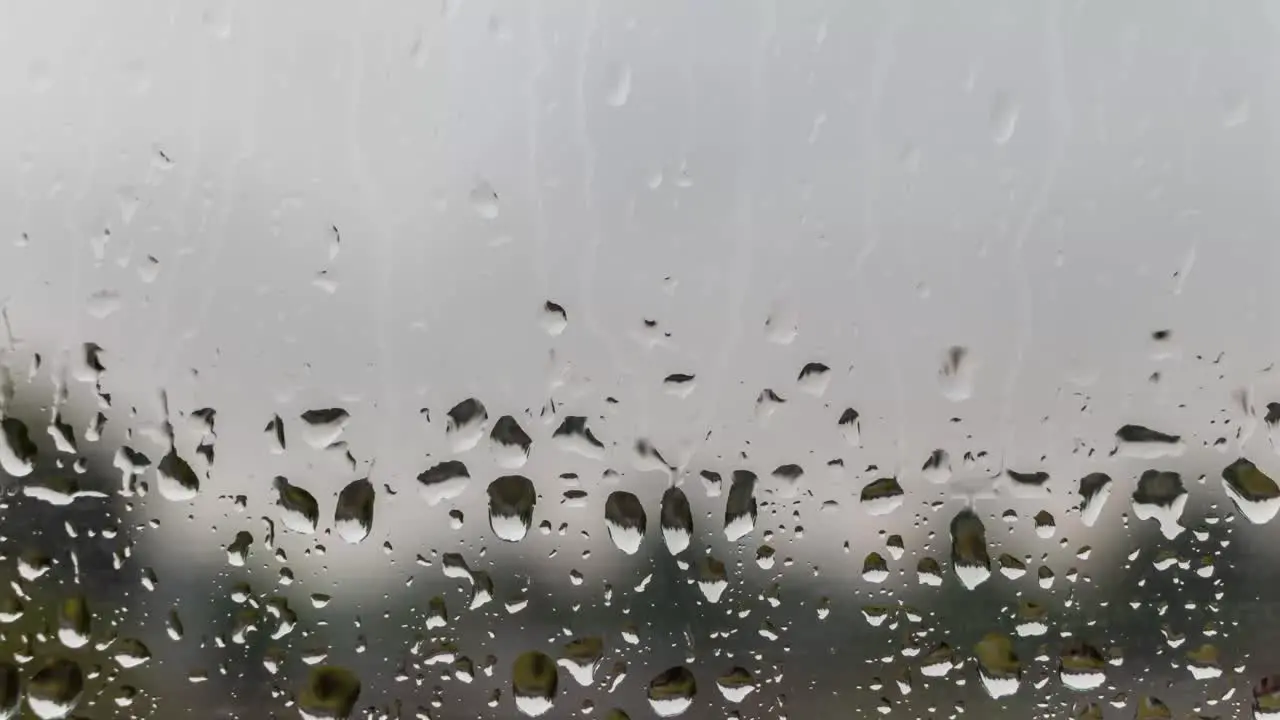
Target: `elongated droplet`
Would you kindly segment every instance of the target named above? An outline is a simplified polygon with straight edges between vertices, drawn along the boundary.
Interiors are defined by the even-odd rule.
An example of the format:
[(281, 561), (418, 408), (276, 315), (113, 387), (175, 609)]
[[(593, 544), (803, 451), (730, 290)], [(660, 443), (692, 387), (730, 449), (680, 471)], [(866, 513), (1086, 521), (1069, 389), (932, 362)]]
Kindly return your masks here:
[(367, 477), (353, 481), (344, 488), (339, 495), (334, 518), (335, 528), (340, 537), (349, 543), (358, 544), (367, 537), (372, 527), (376, 492), (374, 487)]

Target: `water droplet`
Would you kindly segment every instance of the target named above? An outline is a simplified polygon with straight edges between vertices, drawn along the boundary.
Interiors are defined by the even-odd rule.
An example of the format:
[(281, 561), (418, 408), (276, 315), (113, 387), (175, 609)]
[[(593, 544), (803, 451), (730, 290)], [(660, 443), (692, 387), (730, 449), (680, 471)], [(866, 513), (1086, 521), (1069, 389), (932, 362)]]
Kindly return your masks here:
[(1185, 445), (1178, 436), (1165, 434), (1142, 426), (1130, 424), (1122, 426), (1115, 434), (1118, 452), (1121, 456), (1142, 459), (1156, 459), (1181, 456), (1185, 450)]
[(162, 498), (174, 502), (186, 502), (192, 500), (199, 494), (200, 486), (199, 478), (187, 462), (178, 455), (172, 448), (161, 460), (156, 467), (157, 487)]
[(676, 666), (662, 672), (649, 683), (647, 693), (650, 706), (659, 717), (673, 717), (681, 715), (691, 707), (697, 690), (695, 677), (692, 672), (683, 666)]
[(563, 306), (549, 300), (544, 303), (540, 320), (540, 324), (544, 330), (549, 335), (553, 337), (561, 335), (567, 327), (567, 314)]
[(689, 546), (693, 532), (693, 521), (691, 507), (685, 494), (679, 487), (669, 487), (664, 493), (661, 500), (660, 521), (661, 529), (666, 546), (670, 554), (674, 556), (682, 552)]
[(565, 645), (562, 651), (558, 664), (566, 669), (573, 678), (583, 687), (590, 687), (594, 681), (594, 674), (601, 663), (603, 652), (603, 642), (602, 638), (594, 636), (576, 639)]
[(1163, 534), (1169, 539), (1175, 538), (1183, 529), (1179, 523), (1188, 495), (1180, 475), (1176, 472), (1160, 471), (1152, 469), (1143, 472), (1139, 479), (1138, 486), (1132, 496), (1132, 504), (1134, 515), (1138, 520), (1156, 519), (1159, 523)]
[(717, 687), (727, 702), (736, 704), (742, 702), (755, 688), (755, 679), (749, 671), (739, 666), (735, 666), (726, 673), (719, 676), (716, 681)]
[(700, 575), (698, 581), (699, 588), (706, 599), (710, 603), (717, 603), (728, 585), (727, 578), (727, 569), (724, 563), (711, 556), (707, 556), (702, 559), (700, 566)]
[(291, 484), (284, 476), (276, 476), (273, 481), (273, 486), (277, 493), (277, 504), (280, 508), (282, 524), (291, 531), (310, 535), (316, 531), (319, 515), (318, 504), (313, 495), (301, 487)]
[(80, 479), (75, 477), (61, 476), (49, 476), (22, 486), (22, 495), (39, 500), (55, 506), (64, 507), (84, 498), (106, 498), (107, 494), (100, 491), (82, 489)]
[(680, 398), (686, 398), (693, 392), (696, 386), (694, 374), (678, 373), (672, 373), (665, 377), (663, 383), (665, 392)]
[(465, 491), (471, 480), (468, 469), (462, 462), (455, 460), (449, 460), (437, 464), (416, 476), (419, 483), (419, 494), (430, 506), (435, 506), (444, 501), (458, 497)]
[(605, 450), (603, 443), (598, 440), (586, 424), (587, 418), (583, 416), (567, 416), (553, 434), (553, 442), (563, 450), (574, 453), (589, 459), (600, 460), (604, 458)]
[(325, 449), (337, 442), (350, 418), (349, 413), (342, 408), (328, 408), (305, 411), (301, 416), (303, 424), (303, 437), (305, 442), (314, 449)]
[(963, 508), (953, 519), (950, 525), (950, 531), (952, 542), (951, 556), (953, 569), (957, 577), (967, 589), (972, 590), (987, 580), (990, 575), (990, 558), (986, 544), (985, 528), (980, 518), (970, 508)]
[(1064, 685), (1073, 690), (1084, 692), (1095, 690), (1106, 681), (1105, 663), (1102, 653), (1092, 646), (1080, 640), (1069, 640), (1061, 652), (1059, 663), (1059, 676)]
[(730, 542), (737, 541), (754, 530), (757, 517), (757, 502), (753, 492), (758, 477), (754, 473), (744, 470), (734, 470), (732, 476), (730, 488), (726, 502), (724, 521), (724, 533)]
[(922, 468), (922, 476), (928, 482), (936, 484), (943, 484), (950, 480), (952, 473), (949, 455), (944, 449), (935, 449), (926, 460)]
[(1079, 482), (1079, 492), (1081, 499), (1079, 507), (1083, 524), (1087, 527), (1092, 527), (1096, 522), (1112, 491), (1112, 480), (1110, 476), (1104, 473), (1091, 473), (1081, 478)]
[(307, 684), (300, 694), (298, 704), (299, 712), (305, 720), (345, 720), (353, 710), (361, 692), (361, 682), (356, 674), (344, 668), (333, 666), (321, 666), (310, 669)]
[(89, 642), (92, 623), (92, 618), (87, 601), (83, 595), (77, 595), (65, 599), (60, 605), (58, 619), (58, 637), (64, 646), (74, 649), (83, 647)]
[(847, 408), (842, 413), (838, 422), (841, 434), (848, 446), (856, 448), (860, 446), (860, 430), (859, 413), (852, 408)]
[(905, 497), (905, 493), (896, 477), (884, 477), (868, 483), (862, 490), (860, 496), (860, 504), (867, 513), (874, 516), (886, 515), (893, 512), (903, 504)]
[(273, 415), (273, 418), (263, 430), (269, 437), (271, 444), (270, 448), (272, 454), (277, 455), (285, 454), (286, 444), (283, 422), (279, 415)]
[(24, 477), (32, 472), (37, 457), (37, 446), (30, 439), (27, 427), (22, 421), (11, 417), (5, 417), (0, 422), (0, 465), (6, 473), (14, 477)]
[(1015, 694), (1018, 689), (1022, 673), (1020, 660), (1014, 650), (1012, 641), (1006, 636), (998, 633), (989, 633), (973, 648), (978, 663), (979, 677), (984, 687), (990, 696), (997, 699)]
[(63, 657), (49, 661), (41, 667), (29, 681), (27, 687), (27, 703), (33, 713), (43, 720), (51, 720), (57, 718), (65, 718), (73, 712), (79, 703), (84, 689), (84, 676), (80, 666), (74, 661)]
[(497, 537), (508, 542), (517, 542), (523, 539), (527, 533), (532, 522), (532, 516), (537, 497), (536, 490), (531, 480), (521, 475), (507, 475), (495, 479), (488, 487), (490, 528)]
[(1245, 458), (1240, 458), (1222, 470), (1223, 488), (1234, 504), (1253, 524), (1264, 524), (1270, 521), (1280, 509), (1280, 489), (1276, 482)]
[(340, 492), (335, 510), (334, 523), (338, 535), (350, 544), (358, 544), (368, 536), (372, 526), (374, 513), (375, 489), (368, 478), (353, 480)]
[(531, 717), (538, 717), (552, 709), (558, 687), (558, 675), (555, 663), (546, 654), (536, 651), (528, 651), (518, 656), (513, 665), (512, 676), (513, 695), (519, 712)]
[(465, 452), (475, 447), (483, 436), (488, 419), (487, 409), (479, 400), (473, 397), (462, 401), (449, 410), (447, 414), (446, 433), (453, 452), (458, 453)]
[(809, 362), (802, 368), (797, 378), (797, 382), (799, 390), (815, 397), (820, 397), (824, 395), (830, 383), (830, 368), (825, 364), (818, 362)]
[(643, 505), (634, 494), (624, 491), (614, 491), (608, 497), (605, 504), (605, 515), (606, 527), (610, 537), (619, 550), (627, 554), (634, 554), (638, 551), (646, 531), (647, 519)]
[(493, 456), (498, 466), (507, 469), (519, 469), (527, 462), (532, 444), (531, 438), (511, 415), (503, 415), (494, 425), (490, 435)]
[(152, 657), (149, 649), (142, 641), (132, 638), (125, 638), (116, 642), (113, 646), (113, 658), (121, 667), (126, 669), (135, 667), (145, 663)]

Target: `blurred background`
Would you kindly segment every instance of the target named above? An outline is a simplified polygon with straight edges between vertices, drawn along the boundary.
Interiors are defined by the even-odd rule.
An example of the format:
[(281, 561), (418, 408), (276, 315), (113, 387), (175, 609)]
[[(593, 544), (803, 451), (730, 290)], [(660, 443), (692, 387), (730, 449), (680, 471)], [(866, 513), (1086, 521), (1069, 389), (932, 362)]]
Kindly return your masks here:
[[(682, 717), (1065, 717), (1136, 717), (1158, 699), (1174, 716), (1248, 717), (1256, 682), (1278, 670), (1276, 524), (1252, 522), (1226, 494), (1222, 469), (1243, 456), (1265, 474), (1280, 472), (1273, 279), (1280, 268), (1276, 210), (1280, 48), (1275, 5), (1069, 2), (442, 2), (369, 4), (204, 2), (0, 7), (0, 90), (9, 102), (1, 138), (0, 292), (3, 387), (0, 643), (29, 697), (65, 690), (62, 709), (81, 717), (297, 718), (314, 667), (344, 667), (361, 681), (351, 717), (517, 717), (513, 664), (528, 650), (561, 659), (572, 639), (602, 640), (593, 675), (563, 663), (548, 717), (650, 717), (682, 708), (689, 688), (650, 684), (665, 669), (686, 666), (698, 685)], [(991, 577), (969, 590), (954, 570), (952, 520), (967, 507), (982, 521)], [(1008, 640), (1018, 692), (993, 698), (975, 644), (993, 632)], [(663, 494), (673, 486), (688, 497), (689, 546), (673, 556), (664, 540)], [(1112, 478), (1091, 525), (1082, 523), (1080, 479), (1091, 472)], [(38, 673), (56, 658), (70, 658), (84, 675), (81, 694)], [(1139, 493), (1138, 478), (1149, 469), (1179, 473), (1181, 493)], [(524, 475), (537, 496), (493, 498), (493, 480)], [(1126, 424), (1168, 435), (1161, 442), (1123, 443)], [(1106, 676), (1088, 690), (1069, 677), (1081, 664)], [(894, 477), (901, 492), (876, 500), (864, 487)], [(338, 497), (366, 477), (372, 504)], [(734, 471), (758, 476), (734, 506)], [(1258, 480), (1258, 506), (1273, 507), (1280, 490)], [(959, 539), (962, 566), (980, 544), (970, 532)], [(755, 523), (729, 519), (752, 497)], [(754, 690), (734, 703), (733, 682)]]

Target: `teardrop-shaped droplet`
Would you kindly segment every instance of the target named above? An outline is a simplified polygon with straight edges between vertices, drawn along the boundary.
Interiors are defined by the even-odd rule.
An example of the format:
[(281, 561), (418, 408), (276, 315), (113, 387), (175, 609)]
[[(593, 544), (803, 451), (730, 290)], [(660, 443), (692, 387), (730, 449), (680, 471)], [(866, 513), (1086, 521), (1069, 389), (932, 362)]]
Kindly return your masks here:
[(352, 481), (340, 492), (335, 510), (334, 522), (337, 533), (348, 543), (358, 544), (367, 537), (372, 527), (376, 492), (374, 487), (367, 477)]
[(488, 488), (490, 526), (495, 535), (504, 541), (517, 542), (524, 538), (532, 522), (532, 517), (537, 497), (536, 490), (531, 480), (521, 475), (506, 475), (498, 478), (491, 482)]
[(488, 419), (487, 410), (482, 402), (473, 397), (460, 402), (447, 412), (446, 434), (453, 452), (460, 453), (473, 449), (483, 436)]
[(629, 555), (637, 552), (643, 540), (647, 526), (647, 518), (643, 505), (634, 494), (624, 491), (614, 491), (608, 497), (605, 504), (605, 515), (606, 527), (610, 537), (618, 549)]
[(661, 529), (666, 546), (671, 555), (677, 555), (682, 552), (689, 546), (693, 532), (693, 520), (691, 508), (687, 497), (680, 488), (673, 486), (667, 489), (662, 496), (660, 516)]
[(552, 709), (558, 689), (558, 675), (555, 664), (549, 656), (537, 651), (527, 651), (517, 657), (513, 665), (512, 676), (513, 695), (518, 710), (527, 716), (538, 717)]
[(184, 502), (192, 500), (199, 494), (200, 486), (199, 478), (187, 462), (178, 455), (175, 450), (172, 449), (163, 457), (156, 467), (157, 484), (159, 493), (164, 499), (175, 502)]
[(757, 478), (755, 474), (746, 470), (734, 470), (732, 476), (730, 488), (726, 501), (724, 520), (724, 533), (730, 542), (736, 541), (754, 531), (758, 510), (754, 490)]
[(273, 486), (277, 493), (277, 504), (280, 508), (282, 524), (288, 529), (298, 533), (311, 534), (316, 531), (319, 515), (318, 503), (309, 491), (290, 483), (284, 476), (275, 476)]
[(1082, 523), (1087, 527), (1092, 527), (1099, 517), (1112, 491), (1112, 480), (1109, 475), (1099, 472), (1095, 472), (1082, 477), (1079, 482), (1079, 493), (1081, 497), (1079, 508), (1081, 515)]
[(696, 680), (692, 672), (683, 666), (676, 666), (664, 671), (655, 677), (648, 685), (647, 695), (650, 706), (659, 717), (673, 717), (681, 715), (691, 707), (697, 691)]
[(954, 571), (957, 577), (966, 588), (972, 590), (987, 580), (990, 575), (990, 558), (986, 543), (985, 528), (980, 518), (970, 508), (963, 508), (953, 519), (950, 526), (952, 545), (951, 557)]
[(311, 669), (306, 685), (300, 694), (298, 708), (304, 720), (344, 720), (349, 717), (355, 706), (361, 691), (361, 681), (356, 674), (344, 668), (335, 666), (320, 666)]
[(0, 466), (10, 475), (16, 477), (24, 477), (33, 471), (38, 452), (37, 446), (30, 438), (27, 426), (21, 421), (12, 417), (5, 417), (0, 422)]
[(58, 718), (65, 718), (73, 712), (79, 703), (84, 689), (84, 674), (77, 662), (66, 658), (59, 658), (46, 662), (36, 673), (27, 684), (27, 703), (33, 713), (42, 720), (52, 720)]
[(515, 419), (510, 415), (503, 415), (494, 425), (490, 435), (495, 463), (500, 467), (508, 469), (517, 469), (521, 467), (527, 462), (532, 444), (532, 440)]

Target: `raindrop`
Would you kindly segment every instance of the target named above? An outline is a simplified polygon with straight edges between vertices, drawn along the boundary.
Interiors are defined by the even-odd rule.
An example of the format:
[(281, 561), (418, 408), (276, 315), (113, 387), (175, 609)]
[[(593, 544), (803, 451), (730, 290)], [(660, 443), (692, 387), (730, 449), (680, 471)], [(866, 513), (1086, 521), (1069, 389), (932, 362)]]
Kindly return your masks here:
[(659, 717), (673, 717), (681, 715), (691, 707), (696, 693), (696, 681), (692, 672), (683, 666), (675, 666), (661, 673), (648, 684), (647, 695), (650, 706)]
[(592, 636), (573, 640), (564, 646), (558, 664), (566, 669), (573, 678), (583, 687), (590, 687), (594, 681), (594, 674), (602, 661), (603, 651), (603, 641), (601, 637)]
[(936, 484), (943, 484), (950, 480), (952, 472), (949, 455), (944, 449), (935, 449), (926, 460), (922, 468), (922, 476), (928, 482)]
[(722, 491), (722, 478), (720, 474), (710, 470), (703, 470), (698, 474), (701, 480), (705, 491), (708, 497), (717, 497), (721, 495)]
[(673, 373), (668, 375), (664, 378), (663, 385), (665, 391), (670, 394), (680, 398), (688, 397), (694, 390), (696, 386), (694, 374), (678, 373)]
[(674, 556), (682, 552), (689, 546), (693, 532), (693, 521), (691, 507), (683, 490), (675, 486), (668, 488), (662, 496), (660, 514), (660, 525), (665, 544), (670, 554)]
[(635, 554), (639, 549), (646, 530), (647, 518), (642, 504), (634, 494), (624, 491), (614, 491), (608, 497), (605, 504), (605, 521), (610, 538), (619, 549), (627, 554)]
[(356, 674), (344, 668), (333, 666), (313, 667), (309, 672), (307, 684), (300, 695), (298, 702), (299, 712), (305, 720), (345, 720), (353, 710), (361, 692), (361, 682)]
[(930, 586), (936, 587), (941, 585), (943, 581), (941, 567), (937, 560), (932, 557), (926, 556), (917, 561), (917, 579), (920, 584)]
[(793, 463), (778, 466), (772, 473), (772, 477), (780, 483), (779, 495), (783, 497), (793, 497), (797, 494), (799, 486), (804, 474), (803, 469), (798, 465)]
[(1222, 669), (1219, 660), (1219, 653), (1216, 647), (1208, 643), (1204, 643), (1198, 649), (1188, 650), (1186, 654), (1187, 660), (1187, 669), (1196, 680), (1204, 680), (1216, 678), (1222, 675)]
[(566, 416), (559, 427), (554, 431), (552, 440), (563, 450), (575, 453), (589, 459), (601, 460), (604, 456), (604, 446), (586, 425), (587, 418), (583, 416)]
[(536, 651), (527, 651), (517, 657), (513, 665), (512, 676), (513, 695), (519, 712), (531, 717), (538, 717), (552, 709), (558, 687), (558, 675), (555, 663), (546, 654)]
[(116, 642), (113, 647), (113, 658), (122, 668), (129, 669), (145, 663), (152, 657), (149, 649), (142, 641), (132, 638), (126, 638)]
[(532, 481), (521, 475), (507, 475), (495, 479), (488, 487), (490, 528), (497, 537), (508, 542), (517, 542), (523, 539), (531, 526), (534, 507), (537, 499), (536, 490)]
[(464, 452), (473, 448), (483, 436), (488, 418), (488, 414), (484, 405), (477, 398), (469, 398), (459, 403), (449, 410), (447, 414), (446, 435), (449, 439), (453, 452), (458, 453)]
[(503, 415), (494, 425), (490, 434), (493, 455), (497, 466), (507, 469), (519, 469), (527, 462), (532, 444), (532, 440), (511, 415)]
[(200, 482), (198, 477), (188, 463), (178, 455), (175, 450), (171, 449), (156, 466), (157, 487), (162, 498), (174, 502), (184, 502), (192, 500), (199, 494)]
[(325, 449), (337, 442), (350, 419), (350, 415), (346, 410), (339, 408), (307, 410), (300, 416), (303, 423), (303, 437), (305, 442), (314, 449)]
[(26, 425), (16, 418), (6, 417), (0, 420), (0, 466), (12, 477), (24, 477), (32, 472), (37, 456), (37, 446), (31, 441)]
[(701, 560), (698, 584), (699, 588), (708, 602), (713, 604), (718, 602), (728, 585), (727, 576), (727, 569), (725, 564), (712, 556), (706, 556)]
[(862, 578), (868, 582), (878, 584), (884, 582), (889, 576), (889, 571), (887, 562), (878, 552), (871, 552), (864, 558), (864, 562), (862, 568)]
[(799, 390), (815, 397), (820, 397), (824, 395), (830, 383), (830, 368), (825, 364), (818, 362), (809, 362), (802, 368), (797, 378), (797, 382)]
[(980, 518), (970, 508), (963, 508), (953, 519), (950, 525), (952, 544), (951, 556), (953, 569), (957, 577), (967, 589), (972, 590), (987, 580), (990, 575), (990, 558), (986, 545), (985, 528)]
[(116, 290), (104, 289), (92, 293), (88, 298), (86, 305), (87, 314), (96, 319), (104, 319), (115, 313), (122, 305), (120, 294)]
[(921, 661), (920, 673), (926, 677), (944, 677), (955, 667), (956, 661), (952, 648), (946, 642), (941, 642)]
[(335, 529), (340, 537), (351, 544), (358, 544), (367, 537), (372, 527), (374, 512), (374, 503), (376, 492), (368, 477), (352, 481), (340, 492), (335, 510), (334, 521)]
[(284, 454), (286, 447), (286, 443), (283, 422), (277, 413), (263, 430), (269, 437), (271, 444), (270, 448), (272, 454), (279, 455)]
[(1271, 675), (1263, 678), (1252, 690), (1253, 699), (1252, 707), (1255, 720), (1277, 720), (1280, 716), (1280, 675)]
[(57, 718), (64, 718), (71, 714), (79, 703), (84, 689), (84, 676), (80, 666), (74, 661), (63, 657), (49, 661), (41, 667), (29, 681), (27, 687), (27, 703), (33, 713), (43, 720), (51, 720)]
[(755, 679), (749, 671), (739, 666), (735, 666), (726, 673), (719, 676), (716, 681), (717, 686), (726, 701), (736, 704), (743, 701), (755, 688)]
[(318, 504), (314, 497), (307, 490), (292, 484), (284, 476), (276, 476), (273, 481), (273, 487), (277, 493), (277, 504), (281, 509), (281, 522), (288, 529), (298, 533), (311, 534), (316, 531), (319, 515)]
[(561, 335), (567, 327), (567, 314), (564, 307), (552, 301), (548, 300), (544, 303), (540, 320), (540, 325), (547, 334), (553, 337)]
[(786, 400), (771, 389), (766, 388), (757, 396), (755, 413), (757, 421), (762, 423), (768, 420), (780, 406), (786, 403)]
[(1137, 488), (1132, 496), (1132, 504), (1135, 517), (1140, 520), (1155, 518), (1159, 523), (1163, 534), (1169, 539), (1177, 537), (1183, 529), (1178, 522), (1185, 507), (1188, 495), (1179, 473), (1152, 469), (1143, 472), (1139, 479)]
[(83, 647), (89, 642), (92, 623), (92, 618), (87, 601), (83, 595), (77, 595), (65, 599), (60, 605), (58, 617), (58, 636), (61, 643), (68, 648), (75, 649)]
[(235, 567), (242, 567), (246, 564), (248, 555), (253, 542), (253, 538), (250, 532), (244, 531), (238, 531), (234, 539), (226, 548), (227, 559), (229, 564)]
[(726, 502), (724, 521), (724, 533), (730, 542), (736, 541), (752, 532), (755, 526), (757, 515), (757, 502), (753, 491), (758, 477), (754, 473), (744, 470), (734, 470), (732, 476), (730, 488)]
[(1059, 676), (1064, 685), (1073, 690), (1084, 692), (1095, 690), (1106, 681), (1105, 668), (1106, 664), (1101, 652), (1081, 640), (1069, 640), (1060, 655), (1059, 666)]
[(1041, 510), (1034, 516), (1033, 521), (1036, 534), (1042, 539), (1049, 539), (1056, 533), (1056, 521), (1052, 514), (1045, 510)]
[(449, 460), (437, 464), (416, 476), (419, 483), (419, 494), (430, 506), (435, 506), (444, 501), (458, 497), (465, 491), (471, 480), (467, 467), (461, 461)]
[(1094, 526), (1112, 492), (1112, 480), (1110, 476), (1104, 473), (1097, 472), (1088, 474), (1079, 480), (1079, 492), (1081, 499), (1079, 507), (1083, 524), (1087, 527)]
[(23, 485), (22, 492), (24, 496), (43, 501), (51, 505), (62, 507), (70, 505), (83, 498), (106, 498), (107, 494), (100, 491), (82, 489), (80, 479), (75, 477), (59, 476), (51, 476)]
[(1255, 524), (1263, 524), (1269, 522), (1280, 509), (1280, 488), (1274, 480), (1260, 470), (1250, 461), (1244, 458), (1240, 458), (1222, 470), (1223, 488), (1228, 496), (1245, 517)]
[(896, 477), (886, 477), (875, 480), (863, 487), (860, 496), (860, 504), (867, 513), (874, 516), (880, 516), (890, 514), (904, 503), (905, 493)]
[(1139, 425), (1128, 424), (1120, 428), (1115, 434), (1118, 452), (1121, 456), (1142, 459), (1156, 459), (1181, 456), (1185, 450), (1185, 445), (1178, 436), (1165, 434)]
[(841, 415), (838, 422), (841, 434), (848, 446), (856, 448), (860, 446), (860, 430), (859, 413), (852, 408), (847, 408)]
[(1048, 633), (1048, 611), (1046, 607), (1039, 603), (1027, 600), (1021, 600), (1017, 613), (1015, 629), (1020, 637), (1037, 637)]
[(1143, 696), (1138, 701), (1135, 714), (1135, 720), (1168, 720), (1172, 717), (1172, 713), (1169, 707), (1161, 700), (1153, 696)]

